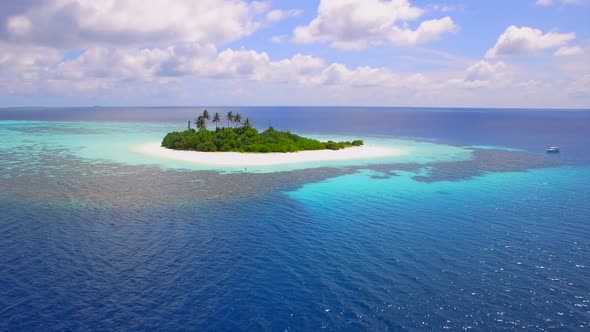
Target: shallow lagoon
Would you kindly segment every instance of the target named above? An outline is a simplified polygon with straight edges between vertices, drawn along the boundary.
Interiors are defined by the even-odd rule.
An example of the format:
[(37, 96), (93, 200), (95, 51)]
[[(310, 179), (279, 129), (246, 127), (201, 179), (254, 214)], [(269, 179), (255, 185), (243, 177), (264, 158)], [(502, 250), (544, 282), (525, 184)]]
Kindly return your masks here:
[[(129, 165), (154, 165), (167, 169), (211, 170), (216, 171), (245, 171), (239, 168), (199, 165), (150, 156), (137, 152), (138, 146), (146, 143), (159, 142), (168, 131), (184, 129), (174, 124), (146, 124), (83, 122), (46, 122), (24, 121), (22, 122), (2, 122), (0, 127), (3, 132), (2, 137), (4, 141), (3, 148), (8, 149), (23, 146), (32, 149), (43, 149), (67, 151), (73, 156), (93, 162), (111, 162)], [(247, 172), (272, 172), (324, 167), (354, 166), (395, 163), (426, 163), (436, 161), (464, 160), (470, 157), (470, 150), (454, 146), (426, 142), (380, 137), (362, 137), (367, 145), (399, 148), (405, 152), (403, 156), (344, 161), (313, 163), (301, 163), (290, 165), (277, 165), (266, 167), (250, 167)], [(359, 137), (327, 135), (309, 135), (298, 133), (319, 140), (349, 140)]]

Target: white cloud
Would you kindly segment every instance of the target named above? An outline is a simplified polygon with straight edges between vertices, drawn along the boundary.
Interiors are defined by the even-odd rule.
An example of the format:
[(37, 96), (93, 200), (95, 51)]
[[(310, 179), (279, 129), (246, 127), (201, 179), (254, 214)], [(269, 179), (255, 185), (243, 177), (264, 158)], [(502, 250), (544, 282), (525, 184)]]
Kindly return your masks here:
[(27, 17), (23, 16), (13, 16), (8, 19), (6, 23), (6, 27), (9, 32), (10, 33), (15, 36), (23, 36), (29, 34), (32, 28), (32, 23)]
[(8, 43), (0, 42), (0, 74), (14, 78), (25, 80), (37, 79), (42, 74), (50, 70), (53, 65), (61, 59), (61, 53), (54, 49), (40, 46), (24, 45), (16, 45)]
[[(347, 104), (483, 106), (530, 106), (589, 105), (588, 78), (577, 73), (588, 73), (587, 44), (570, 42), (576, 35), (512, 27), (507, 29), (489, 55), (495, 56), (549, 51), (564, 57), (556, 58), (542, 71), (527, 71), (504, 59), (458, 59), (429, 50), (430, 56), (445, 58), (444, 66), (435, 60), (420, 58), (426, 63), (441, 65), (435, 70), (421, 73), (402, 63), (413, 54), (393, 55), (392, 63), (398, 60), (400, 71), (391, 68), (331, 62), (316, 56), (299, 54), (277, 59), (260, 49), (228, 48), (222, 45), (242, 38), (269, 24), (302, 14), (297, 10), (273, 10), (268, 3), (229, 0), (175, 1), (153, 0), (154, 7), (145, 8), (140, 0), (107, 0), (99, 2), (88, 0), (38, 1), (39, 6), (0, 13), (0, 92), (4, 105), (9, 104), (7, 96), (38, 96), (51, 95), (60, 101), (69, 99), (76, 103), (102, 100), (109, 103), (135, 99), (136, 103), (150, 103), (144, 96), (152, 94), (154, 103), (184, 103), (228, 101), (232, 103), (289, 104)], [(362, 48), (380, 44), (415, 45), (426, 43), (458, 28), (450, 17), (431, 18), (444, 9), (420, 8), (405, 0), (333, 1), (321, 1), (317, 17), (307, 25), (296, 29), (293, 37), (307, 43), (321, 42), (340, 48)], [(284, 42), (289, 36), (280, 34), (271, 38), (273, 42)]]
[(576, 38), (575, 33), (562, 33), (552, 32), (544, 33), (540, 30), (527, 27), (522, 27), (510, 26), (505, 31), (498, 39), (494, 47), (487, 51), (486, 57), (491, 58), (498, 56), (508, 55), (529, 54), (533, 54), (548, 49), (554, 48), (565, 45), (570, 41)]
[[(567, 89), (559, 88), (553, 81), (553, 73), (527, 73), (516, 67), (502, 61), (482, 60), (472, 63), (461, 70), (446, 72), (407, 73), (396, 72), (389, 68), (365, 66), (351, 67), (341, 63), (330, 63), (321, 58), (299, 54), (283, 59), (272, 59), (268, 53), (245, 49), (226, 49), (219, 51), (212, 45), (187, 44), (180, 46), (144, 49), (97, 46), (89, 49), (74, 59), (63, 60), (59, 53), (49, 61), (40, 61), (31, 55), (26, 57), (34, 61), (22, 61), (19, 68), (36, 68), (38, 72), (28, 80), (0, 74), (0, 94), (6, 96), (47, 93), (64, 98), (84, 98), (107, 101), (132, 96), (138, 103), (147, 103), (148, 98), (167, 96), (170, 103), (193, 103), (197, 100), (210, 100), (213, 95), (234, 104), (254, 103), (267, 104), (277, 103), (290, 104), (374, 105), (457, 106), (481, 106), (483, 102), (488, 107), (521, 106), (559, 106), (571, 99), (577, 105), (588, 105), (587, 78), (576, 79)], [(18, 64), (15, 57), (7, 58), (5, 51), (0, 58), (0, 72)], [(43, 49), (35, 49), (33, 54), (43, 52)]]
[(324, 59), (307, 55), (296, 54), (296, 55), (290, 58), (272, 62), (268, 64), (267, 73), (265, 79), (274, 82), (292, 82), (300, 84), (308, 84), (313, 83), (314, 79), (326, 66)]
[(270, 22), (275, 22), (283, 20), (289, 18), (300, 16), (303, 12), (303, 11), (299, 9), (283, 10), (277, 9), (276, 9), (269, 11), (266, 15), (266, 19)]
[[(68, 90), (68, 86), (74, 91), (89, 92), (99, 89), (112, 89), (123, 84), (134, 84), (134, 82), (150, 82), (154, 84), (163, 84), (176, 80), (193, 77), (203, 79), (221, 80), (241, 82), (281, 83), (306, 86), (333, 86), (389, 88), (414, 86), (416, 82), (422, 82), (427, 79), (419, 74), (399, 75), (389, 69), (363, 66), (352, 69), (341, 63), (326, 63), (324, 59), (307, 55), (297, 54), (289, 58), (273, 61), (267, 53), (244, 49), (226, 49), (219, 52), (211, 45), (201, 46), (194, 44), (175, 47), (143, 49), (107, 47), (91, 47), (74, 59), (62, 60), (59, 56), (51, 58), (52, 62), (37, 63), (38, 57), (21, 57), (20, 71), (30, 63), (32, 74), (35, 68), (44, 74), (44, 85), (51, 91)], [(0, 68), (17, 66), (16, 57), (7, 58), (6, 52), (0, 60)]]
[(584, 90), (587, 94), (590, 94), (590, 73), (586, 73), (588, 74), (581, 75), (577, 80), (572, 83), (572, 86), (575, 86), (580, 88), (580, 90)]
[(214, 58), (208, 59), (206, 65), (192, 73), (202, 77), (230, 79), (243, 79), (261, 82), (287, 83), (292, 85), (317, 86), (375, 87), (388, 88), (413, 86), (415, 82), (425, 80), (423, 76), (419, 74), (402, 75), (397, 74), (386, 68), (378, 68), (367, 66), (362, 66), (352, 69), (343, 64), (337, 63), (327, 64), (324, 59), (306, 55), (297, 54), (290, 58), (275, 61), (271, 60), (267, 53), (243, 49), (237, 50), (228, 49), (221, 52)]
[(140, 50), (134, 49), (126, 50), (95, 47), (87, 50), (76, 59), (62, 62), (56, 68), (56, 77), (60, 79), (70, 79), (72, 80), (94, 78), (110, 78), (115, 77), (119, 80), (149, 80), (157, 76), (167, 76), (163, 69), (168, 62), (173, 60), (174, 56), (174, 48), (162, 49), (146, 49)]
[(468, 67), (466, 71), (465, 80), (470, 81), (483, 81), (498, 80), (502, 78), (506, 75), (507, 65), (503, 62), (498, 62), (494, 63), (484, 60), (482, 60)]
[(383, 68), (373, 68), (366, 66), (360, 67), (354, 70), (348, 69), (344, 64), (334, 63), (322, 71), (321, 75), (316, 78), (316, 84), (339, 85), (366, 86), (389, 86), (394, 80), (394, 75), (390, 70)]
[(270, 63), (270, 59), (267, 53), (263, 52), (260, 53), (252, 50), (236, 50), (228, 49), (219, 53), (217, 57), (209, 62), (207, 66), (203, 68), (198, 68), (198, 71), (205, 76), (217, 78), (228, 78), (232, 79), (237, 78), (242, 78), (256, 80), (262, 80), (265, 73), (264, 70), (266, 66)]
[(166, 82), (182, 78), (193, 77), (210, 79), (304, 83), (310, 81), (313, 75), (319, 75), (325, 66), (323, 59), (305, 55), (297, 54), (290, 58), (277, 61), (272, 61), (267, 53), (244, 49), (234, 50), (229, 48), (219, 53), (212, 45), (201, 47), (195, 44), (190, 46), (146, 49), (141, 50), (100, 47), (95, 47), (88, 50), (75, 59), (60, 62), (53, 70), (51, 79), (55, 81), (122, 81), (130, 82), (145, 81), (157, 83)]
[(585, 3), (585, 1), (583, 0), (563, 0), (559, 1), (547, 0), (536, 0), (535, 4), (541, 6), (545, 6), (545, 7), (554, 5), (558, 2), (564, 5), (581, 5)]
[(367, 66), (362, 66), (352, 69), (342, 64), (334, 63), (324, 69), (318, 76), (314, 78), (313, 83), (317, 85), (330, 85), (378, 89), (412, 88), (415, 89), (427, 88), (428, 79), (420, 74), (413, 74), (405, 75), (397, 74), (386, 68), (378, 68)]
[(580, 55), (584, 53), (583, 49), (579, 46), (574, 46), (570, 47), (564, 46), (558, 49), (555, 53), (555, 55), (560, 56), (571, 56)]
[(442, 12), (444, 13), (451, 12), (457, 10), (457, 7), (455, 6), (444, 4), (433, 4), (428, 7), (429, 10)]
[(293, 41), (297, 43), (312, 43), (316, 42), (327, 43), (332, 47), (343, 49), (362, 49), (372, 45), (391, 43), (402, 45), (414, 45), (428, 42), (439, 38), (444, 34), (455, 30), (456, 26), (450, 17), (423, 21), (415, 31), (403, 24), (400, 28), (399, 23), (405, 23), (417, 20), (424, 14), (424, 10), (410, 4), (409, 0), (320, 0), (317, 17), (312, 20), (308, 25), (298, 26), (293, 32)]
[(19, 42), (33, 42), (38, 44), (76, 46), (93, 45), (97, 43), (126, 45), (163, 44), (182, 42), (210, 43), (218, 45), (234, 41), (251, 34), (265, 24), (268, 20), (275, 21), (290, 16), (297, 15), (300, 11), (290, 11), (272, 10), (267, 2), (248, 2), (241, 0), (178, 0), (174, 1), (162, 0), (152, 0), (148, 3), (140, 0), (56, 0), (42, 2), (38, 5), (29, 8), (21, 14), (8, 18), (6, 39)]
[(590, 102), (590, 73), (579, 76), (579, 78), (572, 82), (568, 88), (568, 91), (572, 97), (579, 98), (587, 98)]
[(394, 26), (391, 36), (392, 42), (402, 45), (414, 45), (426, 43), (438, 39), (443, 33), (452, 32), (456, 30), (456, 26), (450, 17), (444, 17), (446, 18), (430, 20), (422, 22), (416, 30), (406, 29), (401, 29)]
[(486, 60), (481, 60), (470, 65), (463, 71), (450, 74), (450, 77), (444, 79), (439, 83), (438, 88), (442, 91), (456, 89), (463, 89), (485, 91), (484, 89), (500, 89), (505, 88), (514, 84), (512, 75), (507, 64), (503, 62), (493, 62)]
[(59, 95), (64, 95), (79, 94), (92, 95), (99, 91), (106, 91), (118, 88), (115, 81), (103, 78), (93, 78), (95, 79), (75, 80), (71, 80), (49, 79), (43, 82), (43, 88), (49, 92), (58, 94)]
[(275, 35), (277, 36), (272, 36), (270, 40), (272, 43), (279, 44), (283, 43), (287, 39), (287, 35)]
[[(486, 100), (488, 106), (508, 105), (518, 97), (525, 106), (533, 95), (539, 102), (546, 101), (542, 96), (555, 94), (539, 92), (546, 88), (542, 79), (514, 74), (519, 71), (502, 61), (483, 60), (472, 63), (463, 70), (450, 72), (412, 73), (395, 72), (389, 68), (365, 66), (351, 67), (341, 63), (330, 63), (321, 58), (308, 55), (297, 54), (288, 58), (274, 60), (265, 52), (243, 49), (226, 49), (219, 52), (214, 45), (185, 44), (176, 46), (145, 49), (98, 46), (90, 48), (76, 58), (63, 60), (57, 52), (50, 58), (35, 57), (47, 50), (41, 47), (26, 51), (32, 54), (19, 58), (14, 56), (19, 49), (4, 47), (0, 57), (0, 72), (5, 79), (0, 79), (0, 94), (9, 95), (37, 93), (43, 91), (57, 95), (96, 98), (127, 93), (138, 94), (137, 89), (153, 95), (163, 91), (174, 96), (182, 94), (190, 96), (189, 91), (178, 91), (179, 87), (191, 80), (200, 80), (206, 86), (231, 86), (231, 90), (244, 91), (241, 95), (230, 97), (245, 102), (264, 87), (275, 92), (256, 96), (261, 103), (275, 101), (275, 94), (280, 92), (285, 98), (293, 94), (285, 91), (306, 91), (319, 99), (304, 99), (306, 103), (365, 103), (429, 105), (429, 100), (450, 105), (467, 105), (469, 100), (476, 101)], [(579, 97), (586, 84), (582, 80), (561, 93)], [(501, 91), (512, 96), (507, 99), (485, 99), (488, 94), (497, 96)], [(12, 82), (6, 78), (18, 72), (29, 72), (27, 80), (17, 76)], [(528, 100), (514, 91), (526, 91)], [(578, 103), (583, 104), (585, 99), (578, 98)], [(336, 94), (341, 99), (329, 97)], [(493, 89), (494, 93), (485, 92)], [(10, 68), (16, 69), (9, 73)]]

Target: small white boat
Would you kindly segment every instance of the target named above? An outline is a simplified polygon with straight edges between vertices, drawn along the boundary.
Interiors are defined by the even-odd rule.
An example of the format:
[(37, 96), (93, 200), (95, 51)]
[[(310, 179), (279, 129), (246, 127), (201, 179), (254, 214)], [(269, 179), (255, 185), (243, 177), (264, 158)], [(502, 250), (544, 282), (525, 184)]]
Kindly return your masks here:
[(546, 152), (549, 153), (558, 153), (560, 152), (560, 148), (556, 146), (551, 146), (547, 148), (546, 147)]

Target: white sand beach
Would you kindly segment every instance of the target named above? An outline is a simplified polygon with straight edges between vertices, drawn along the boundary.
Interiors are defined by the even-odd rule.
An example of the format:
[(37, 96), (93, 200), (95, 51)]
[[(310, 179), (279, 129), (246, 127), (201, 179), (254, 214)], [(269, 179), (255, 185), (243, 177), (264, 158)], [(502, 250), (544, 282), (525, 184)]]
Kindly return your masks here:
[(388, 147), (368, 146), (351, 147), (339, 150), (327, 150), (305, 151), (290, 153), (249, 153), (227, 152), (212, 152), (182, 151), (169, 149), (161, 147), (159, 143), (150, 143), (137, 146), (135, 150), (140, 153), (154, 157), (187, 162), (198, 165), (234, 167), (261, 166), (266, 166), (333, 161), (340, 161), (366, 159), (395, 156), (405, 154), (405, 150)]

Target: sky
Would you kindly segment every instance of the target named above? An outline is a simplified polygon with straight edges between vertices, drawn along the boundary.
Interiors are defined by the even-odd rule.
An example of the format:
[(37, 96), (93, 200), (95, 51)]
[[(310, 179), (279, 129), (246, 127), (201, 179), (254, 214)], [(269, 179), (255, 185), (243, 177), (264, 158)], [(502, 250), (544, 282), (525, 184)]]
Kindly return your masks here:
[(0, 107), (31, 106), (178, 106), (204, 105), (235, 106), (244, 105), (471, 107), (500, 108), (590, 108), (590, 0), (460, 0), (452, 1), (368, 0), (270, 1), (220, 0), (0, 0)]

